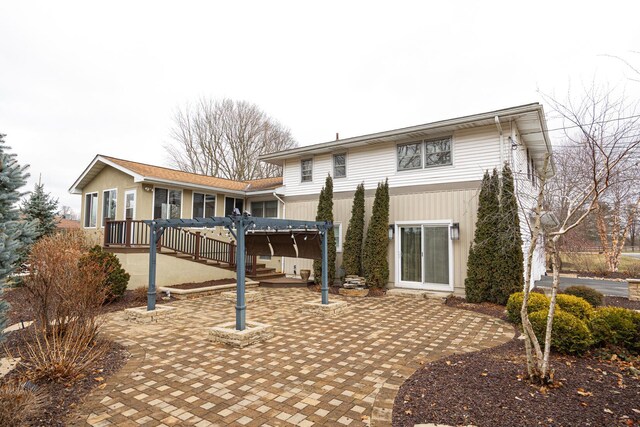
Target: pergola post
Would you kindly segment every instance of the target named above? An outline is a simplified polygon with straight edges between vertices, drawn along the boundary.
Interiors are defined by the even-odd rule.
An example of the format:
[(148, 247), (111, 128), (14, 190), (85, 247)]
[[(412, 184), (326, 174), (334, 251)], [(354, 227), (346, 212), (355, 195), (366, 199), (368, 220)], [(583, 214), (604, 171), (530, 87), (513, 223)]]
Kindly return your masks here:
[(328, 292), (329, 288), (328, 279), (328, 240), (327, 236), (328, 230), (321, 231), (322, 241), (322, 279), (321, 292), (322, 304), (325, 305), (329, 303)]
[(150, 227), (150, 237), (151, 239), (149, 247), (149, 279), (147, 297), (147, 311), (155, 310), (156, 300), (156, 265), (157, 239), (157, 227), (155, 222), (151, 222)]
[(236, 269), (237, 273), (236, 300), (236, 330), (243, 331), (246, 326), (246, 315), (245, 292), (245, 229), (243, 219), (241, 215), (238, 220), (234, 221), (236, 225), (236, 240), (237, 244), (236, 253)]

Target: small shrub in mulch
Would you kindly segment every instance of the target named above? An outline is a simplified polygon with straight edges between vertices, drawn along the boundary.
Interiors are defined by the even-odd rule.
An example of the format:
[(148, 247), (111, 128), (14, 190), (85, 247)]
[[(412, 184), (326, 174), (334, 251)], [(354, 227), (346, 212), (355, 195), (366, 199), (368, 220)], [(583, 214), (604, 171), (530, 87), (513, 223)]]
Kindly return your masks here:
[(584, 299), (593, 307), (601, 306), (603, 302), (603, 294), (592, 288), (586, 286), (578, 285), (566, 287), (563, 293), (566, 294), (576, 296)]
[[(513, 323), (517, 324), (521, 324), (521, 317), (520, 313), (524, 297), (523, 292), (518, 292), (511, 295), (508, 300), (506, 307), (508, 320)], [(530, 293), (529, 296), (527, 309), (528, 313), (539, 311), (549, 307), (550, 302), (549, 298), (542, 294), (536, 293)]]
[(628, 309), (617, 307), (600, 307), (594, 314), (589, 324), (596, 345), (607, 345), (622, 346), (627, 350), (634, 354), (640, 353), (640, 313)]
[[(593, 343), (593, 338), (591, 333), (585, 322), (572, 314), (561, 309), (556, 308), (552, 323), (551, 344), (551, 349), (566, 354), (583, 354)], [(529, 318), (537, 338), (540, 343), (544, 343), (546, 333), (547, 321), (549, 310), (542, 310), (530, 314)]]
[(557, 307), (573, 315), (579, 319), (583, 321), (587, 321), (591, 316), (593, 312), (592, 306), (588, 302), (582, 298), (576, 296), (563, 294), (557, 294), (556, 299)]

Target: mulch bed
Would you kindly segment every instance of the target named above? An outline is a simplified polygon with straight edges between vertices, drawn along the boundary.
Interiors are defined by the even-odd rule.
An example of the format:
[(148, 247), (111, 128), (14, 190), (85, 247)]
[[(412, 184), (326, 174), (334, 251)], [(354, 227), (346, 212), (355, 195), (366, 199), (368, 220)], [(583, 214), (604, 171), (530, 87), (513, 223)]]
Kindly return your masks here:
[(211, 280), (197, 283), (193, 282), (184, 283), (170, 286), (171, 288), (184, 289), (195, 289), (212, 286), (230, 284), (235, 284), (237, 279), (219, 279), (217, 280)]
[(452, 425), (503, 426), (618, 426), (638, 426), (640, 422), (640, 379), (632, 373), (632, 363), (599, 359), (593, 354), (580, 358), (568, 356), (553, 355), (552, 365), (555, 370), (553, 387), (534, 386), (525, 380), (526, 366), (523, 341), (515, 339), (506, 344), (488, 350), (449, 357), (427, 365), (412, 375), (401, 387), (396, 397), (393, 414), (393, 426), (412, 426), (418, 423), (442, 423)]
[[(552, 367), (554, 371), (554, 385), (547, 387), (534, 386), (525, 380), (526, 364), (523, 340), (515, 339), (503, 345), (478, 352), (456, 355), (428, 364), (413, 374), (401, 387), (394, 403), (393, 426), (412, 426), (419, 423), (440, 423), (452, 425), (500, 426), (528, 425), (553, 426), (640, 426), (640, 372), (636, 369), (640, 363), (638, 358), (624, 361), (602, 350), (597, 350), (580, 357), (552, 354)], [(449, 297), (444, 303), (449, 306), (473, 311), (505, 319), (505, 307), (489, 303), (471, 304), (458, 297)], [(630, 302), (625, 298), (607, 299), (604, 304), (619, 305)]]
[[(40, 380), (33, 382), (36, 392), (42, 396), (42, 402), (27, 420), (26, 425), (33, 426), (63, 426), (68, 425), (66, 421), (87, 395), (96, 388), (106, 387), (106, 380), (123, 366), (130, 356), (124, 347), (116, 343), (108, 342), (109, 350), (95, 364), (90, 372), (72, 381), (56, 381)], [(24, 336), (29, 336), (30, 328), (24, 330), (8, 333), (6, 342), (0, 349), (0, 357), (4, 357), (8, 354), (17, 355), (26, 347)], [(19, 365), (6, 376), (0, 380), (0, 384), (14, 382), (21, 384), (25, 382), (26, 368)]]

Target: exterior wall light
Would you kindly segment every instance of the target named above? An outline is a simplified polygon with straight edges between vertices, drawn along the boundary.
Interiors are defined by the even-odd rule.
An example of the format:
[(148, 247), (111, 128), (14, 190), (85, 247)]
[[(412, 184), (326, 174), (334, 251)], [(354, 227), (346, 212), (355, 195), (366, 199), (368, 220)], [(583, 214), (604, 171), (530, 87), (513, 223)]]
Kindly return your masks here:
[(389, 240), (392, 240), (394, 236), (395, 229), (395, 225), (393, 224), (389, 224), (388, 229), (388, 236)]
[(460, 236), (460, 234), (459, 223), (452, 223), (450, 226), (450, 239), (453, 240), (459, 240)]

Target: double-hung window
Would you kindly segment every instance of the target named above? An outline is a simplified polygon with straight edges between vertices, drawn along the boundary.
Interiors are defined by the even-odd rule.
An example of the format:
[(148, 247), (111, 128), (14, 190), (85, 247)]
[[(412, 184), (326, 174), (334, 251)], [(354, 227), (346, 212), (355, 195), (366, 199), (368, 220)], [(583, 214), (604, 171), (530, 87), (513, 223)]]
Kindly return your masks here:
[(333, 154), (333, 168), (334, 172), (333, 177), (336, 178), (342, 178), (346, 177), (346, 156), (345, 152), (340, 154)]
[(302, 160), (301, 161), (301, 182), (312, 182), (313, 176), (312, 169), (313, 171), (313, 160), (311, 159), (304, 159)]
[(197, 218), (210, 217), (215, 216), (215, 208), (216, 196), (212, 195), (194, 192), (193, 195), (193, 201), (192, 218)]
[(88, 193), (85, 195), (84, 218), (84, 227), (96, 227), (97, 223), (98, 203), (98, 193)]
[(103, 191), (103, 205), (102, 226), (104, 227), (107, 220), (115, 220), (116, 214), (116, 209), (117, 189), (111, 189)]
[(158, 188), (154, 188), (154, 219), (179, 219), (181, 216), (182, 190), (177, 190)]
[(425, 141), (425, 167), (448, 165), (452, 165), (451, 146), (451, 138), (438, 139)]

